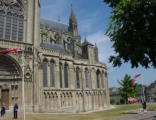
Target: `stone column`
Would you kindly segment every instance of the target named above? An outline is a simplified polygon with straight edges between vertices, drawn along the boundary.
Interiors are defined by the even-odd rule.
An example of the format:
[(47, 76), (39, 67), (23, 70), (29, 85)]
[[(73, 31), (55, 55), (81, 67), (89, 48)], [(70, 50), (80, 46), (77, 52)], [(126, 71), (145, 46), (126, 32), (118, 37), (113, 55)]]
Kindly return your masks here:
[(105, 71), (105, 79), (106, 85), (105, 83), (106, 87), (105, 85), (106, 93), (106, 101), (108, 107), (110, 104), (110, 100), (109, 91), (108, 84), (107, 71)]
[(84, 96), (83, 100), (84, 104), (83, 105), (84, 108), (83, 109), (85, 113), (87, 110), (88, 105), (87, 96), (84, 90), (83, 93), (84, 91), (83, 96), (84, 94), (83, 98)]
[(90, 70), (91, 74), (91, 82), (90, 80), (91, 84), (91, 89), (95, 89), (95, 81), (94, 83), (95, 79), (95, 72), (94, 74), (95, 70), (93, 69)]
[(51, 87), (51, 81), (50, 68), (50, 61), (48, 59), (47, 68), (47, 87)]
[(64, 65), (66, 64), (62, 63), (62, 88), (65, 88), (65, 84), (64, 77)]
[(58, 106), (57, 110), (60, 110), (61, 108), (61, 101), (62, 103), (61, 98), (60, 92), (57, 92), (58, 98)]
[(89, 80), (89, 89), (92, 89), (92, 74), (91, 73), (92, 71), (90, 67), (88, 71), (89, 73), (88, 72)]
[[(31, 6), (32, 10), (33, 11), (29, 11), (29, 14), (31, 14), (31, 16), (28, 21), (31, 22), (30, 27), (29, 25), (29, 30), (27, 31), (28, 33), (30, 29), (31, 33), (28, 35), (30, 35), (29, 38), (34, 42), (32, 42), (34, 46), (33, 53), (34, 54), (33, 59), (34, 60), (33, 63), (34, 66), (33, 67), (34, 77), (33, 75), (34, 87), (33, 85), (34, 91), (32, 92), (34, 92), (33, 96), (35, 97), (33, 97), (34, 101), (33, 102), (34, 106), (33, 108), (34, 112), (38, 112), (39, 108), (38, 110), (38, 104), (39, 102), (38, 101), (40, 88), (39, 90), (39, 74), (38, 69), (39, 69), (37, 61), (38, 57), (38, 55), (37, 57), (38, 53), (37, 51), (39, 47), (40, 43), (40, 7), (38, 3), (38, 0), (33, 0), (33, 3), (32, 1), (28, 4)], [(33, 19), (33, 23), (32, 21)]]
[(96, 78), (95, 69), (96, 68), (92, 69), (92, 89), (95, 89), (96, 87), (96, 83), (95, 80), (96, 82), (95, 76)]
[(91, 109), (94, 110), (94, 100), (93, 91), (91, 94)]
[(83, 102), (82, 106), (82, 108), (83, 106), (82, 111), (85, 111), (86, 102), (85, 101), (85, 90), (84, 92), (85, 86), (85, 82), (84, 71), (84, 67), (82, 65), (81, 69), (81, 73), (82, 87), (82, 95), (83, 93), (82, 98), (82, 104)]
[(69, 82), (68, 85), (69, 83), (69, 88), (74, 89), (75, 89), (75, 76), (77, 75), (75, 75), (73, 63), (69, 63), (69, 69), (68, 76), (69, 74), (68, 80), (69, 78)]
[(58, 89), (60, 88), (60, 80), (59, 67), (59, 60), (56, 60), (55, 63), (55, 71), (54, 69), (55, 73), (55, 88)]
[(74, 109), (73, 113), (74, 112), (75, 114), (77, 109), (76, 102), (76, 98), (77, 100), (76, 96), (76, 92), (72, 92), (72, 105)]

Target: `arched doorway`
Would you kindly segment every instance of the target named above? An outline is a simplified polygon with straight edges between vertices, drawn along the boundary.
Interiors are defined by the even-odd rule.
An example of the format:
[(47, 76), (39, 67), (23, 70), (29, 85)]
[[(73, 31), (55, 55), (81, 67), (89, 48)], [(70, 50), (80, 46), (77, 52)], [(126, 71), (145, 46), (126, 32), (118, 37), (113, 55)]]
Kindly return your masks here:
[(8, 55), (4, 55), (0, 54), (0, 102), (1, 104), (4, 103), (6, 107), (6, 109), (9, 109), (9, 106), (13, 106), (15, 102), (19, 103), (20, 94), (19, 94), (21, 90), (20, 91), (21, 81), (21, 68), (20, 66), (15, 59), (14, 59)]

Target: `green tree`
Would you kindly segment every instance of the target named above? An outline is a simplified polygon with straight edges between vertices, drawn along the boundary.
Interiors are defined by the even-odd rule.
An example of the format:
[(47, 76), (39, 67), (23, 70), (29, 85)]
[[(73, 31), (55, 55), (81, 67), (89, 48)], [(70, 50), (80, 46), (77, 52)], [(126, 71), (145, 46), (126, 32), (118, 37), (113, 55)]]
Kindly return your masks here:
[(106, 35), (108, 35), (113, 43), (113, 47), (115, 51), (118, 54), (115, 56), (111, 56), (109, 60), (113, 63), (114, 67), (119, 66), (124, 62), (130, 62), (132, 66), (133, 67), (137, 67), (141, 65), (146, 68), (148, 68), (151, 64), (155, 69), (156, 65), (156, 32), (155, 34), (156, 28), (156, 0), (104, 0), (112, 9), (112, 14), (110, 18), (110, 22), (108, 28), (106, 32)]
[(121, 87), (119, 89), (120, 94), (122, 98), (126, 101), (127, 104), (128, 102), (128, 98), (130, 97), (134, 97), (136, 93), (136, 88), (137, 84), (135, 82), (133, 86), (131, 78), (128, 74), (126, 74), (123, 80), (119, 81), (118, 79), (118, 83), (119, 83)]

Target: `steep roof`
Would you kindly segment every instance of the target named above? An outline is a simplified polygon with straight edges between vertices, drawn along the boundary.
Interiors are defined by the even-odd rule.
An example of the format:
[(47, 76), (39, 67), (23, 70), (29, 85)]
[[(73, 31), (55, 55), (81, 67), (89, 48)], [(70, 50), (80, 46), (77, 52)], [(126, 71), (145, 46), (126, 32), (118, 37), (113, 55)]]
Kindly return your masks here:
[(41, 47), (46, 48), (57, 50), (57, 51), (62, 53), (66, 53), (65, 50), (58, 45), (56, 44), (52, 44), (44, 42), (44, 43), (41, 44)]
[(62, 23), (56, 21), (43, 18), (40, 18), (40, 24), (43, 25), (53, 28), (60, 30), (68, 31), (68, 29), (69, 25)]

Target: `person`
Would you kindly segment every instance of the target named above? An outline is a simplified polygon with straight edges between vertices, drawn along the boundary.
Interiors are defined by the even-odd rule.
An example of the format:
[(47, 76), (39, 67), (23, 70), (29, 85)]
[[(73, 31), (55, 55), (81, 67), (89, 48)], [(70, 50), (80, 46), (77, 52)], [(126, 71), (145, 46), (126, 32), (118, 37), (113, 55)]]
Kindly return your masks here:
[(6, 104), (2, 103), (1, 110), (1, 116), (2, 120), (4, 120), (5, 112), (6, 110), (5, 105)]
[(16, 102), (13, 109), (14, 113), (14, 119), (17, 119), (18, 113), (18, 104)]
[(143, 100), (142, 104), (143, 110), (143, 112), (147, 112), (146, 107), (146, 100)]

